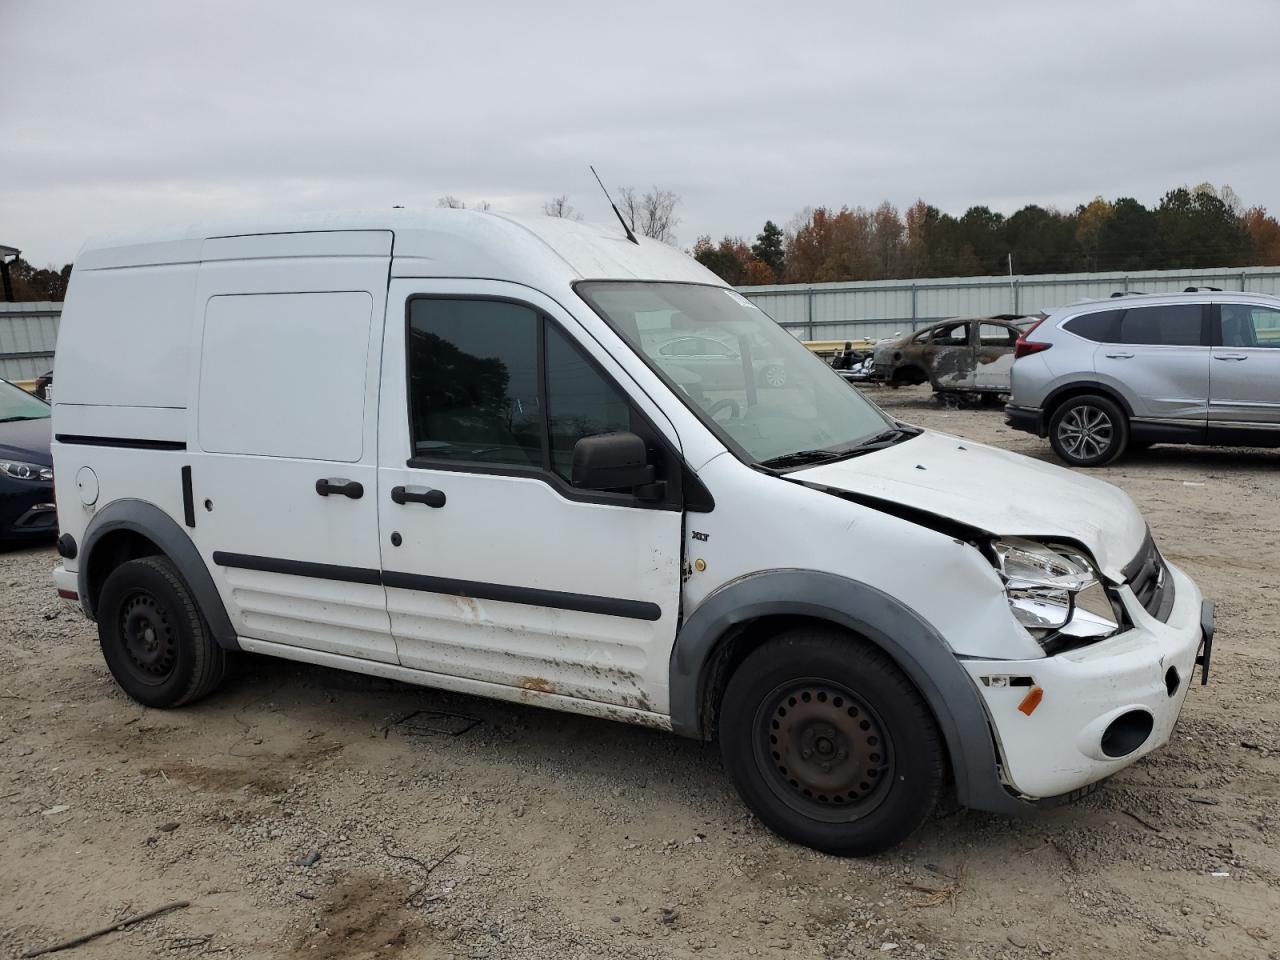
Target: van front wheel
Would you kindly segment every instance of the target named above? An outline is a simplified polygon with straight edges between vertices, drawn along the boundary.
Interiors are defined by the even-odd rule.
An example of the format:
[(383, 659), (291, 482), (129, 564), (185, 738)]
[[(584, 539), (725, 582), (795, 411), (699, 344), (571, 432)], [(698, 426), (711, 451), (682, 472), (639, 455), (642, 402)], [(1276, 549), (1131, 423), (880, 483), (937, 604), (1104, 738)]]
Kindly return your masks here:
[(100, 642), (106, 663), (117, 683), (131, 698), (151, 708), (178, 707), (207, 695), (221, 682), (226, 669), (225, 651), (215, 642), (190, 592), (171, 561), (158, 555), (127, 561), (111, 572), (103, 585), (96, 611)]
[(788, 839), (835, 855), (862, 856), (880, 852), (901, 842), (919, 827), (932, 811), (944, 786), (946, 772), (944, 748), (931, 712), (909, 680), (880, 648), (836, 629), (818, 628), (793, 629), (768, 641), (751, 652), (731, 676), (720, 707), (719, 736), (723, 762), (745, 803), (767, 826)]

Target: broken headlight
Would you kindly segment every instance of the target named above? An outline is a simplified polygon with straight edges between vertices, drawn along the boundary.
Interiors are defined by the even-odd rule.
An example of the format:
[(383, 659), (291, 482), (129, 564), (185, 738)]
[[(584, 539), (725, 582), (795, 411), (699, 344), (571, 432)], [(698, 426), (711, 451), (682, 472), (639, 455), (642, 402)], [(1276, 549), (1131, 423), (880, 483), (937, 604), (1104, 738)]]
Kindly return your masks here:
[(1119, 628), (1115, 608), (1090, 559), (1080, 550), (1064, 545), (1052, 545), (1018, 539), (994, 541), (992, 547), (1014, 618), (1048, 651), (1111, 635)]

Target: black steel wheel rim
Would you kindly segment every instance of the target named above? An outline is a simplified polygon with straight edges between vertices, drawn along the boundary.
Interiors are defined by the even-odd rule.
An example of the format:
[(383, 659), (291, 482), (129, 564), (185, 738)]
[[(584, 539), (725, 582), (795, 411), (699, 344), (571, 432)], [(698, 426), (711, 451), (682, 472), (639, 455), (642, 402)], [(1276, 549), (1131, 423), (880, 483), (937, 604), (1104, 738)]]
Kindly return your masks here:
[(177, 645), (175, 634), (166, 612), (153, 595), (146, 591), (138, 590), (128, 594), (121, 607), (120, 622), (120, 635), (124, 654), (131, 673), (141, 682), (152, 685), (162, 684), (172, 675), (176, 662)]
[(856, 821), (878, 808), (893, 783), (895, 764), (893, 747), (885, 724), (865, 700), (844, 685), (813, 677), (782, 683), (761, 700), (753, 722), (754, 755), (762, 776), (774, 794), (791, 809), (811, 819), (834, 823)]

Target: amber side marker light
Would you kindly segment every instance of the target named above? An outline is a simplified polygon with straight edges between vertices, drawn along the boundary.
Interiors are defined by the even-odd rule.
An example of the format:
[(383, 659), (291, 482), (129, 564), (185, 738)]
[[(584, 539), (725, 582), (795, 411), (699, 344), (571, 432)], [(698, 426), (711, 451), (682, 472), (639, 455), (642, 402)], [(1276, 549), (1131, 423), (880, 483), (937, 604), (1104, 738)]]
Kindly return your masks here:
[(1028, 716), (1032, 714), (1041, 703), (1044, 695), (1044, 689), (1038, 686), (1033, 686), (1016, 709)]

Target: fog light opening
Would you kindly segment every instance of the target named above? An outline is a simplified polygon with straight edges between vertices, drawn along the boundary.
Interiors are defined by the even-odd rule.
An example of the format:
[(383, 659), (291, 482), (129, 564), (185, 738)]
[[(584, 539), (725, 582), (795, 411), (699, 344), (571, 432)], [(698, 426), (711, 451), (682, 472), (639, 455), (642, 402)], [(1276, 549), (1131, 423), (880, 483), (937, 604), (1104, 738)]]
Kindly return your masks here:
[(1180, 676), (1176, 668), (1171, 666), (1167, 671), (1165, 675), (1165, 680), (1168, 696), (1172, 698), (1176, 693), (1180, 686)]
[(1121, 758), (1132, 753), (1142, 746), (1151, 734), (1154, 726), (1154, 720), (1151, 714), (1143, 710), (1132, 710), (1121, 715), (1111, 722), (1103, 733), (1100, 746), (1103, 754), (1110, 758)]

